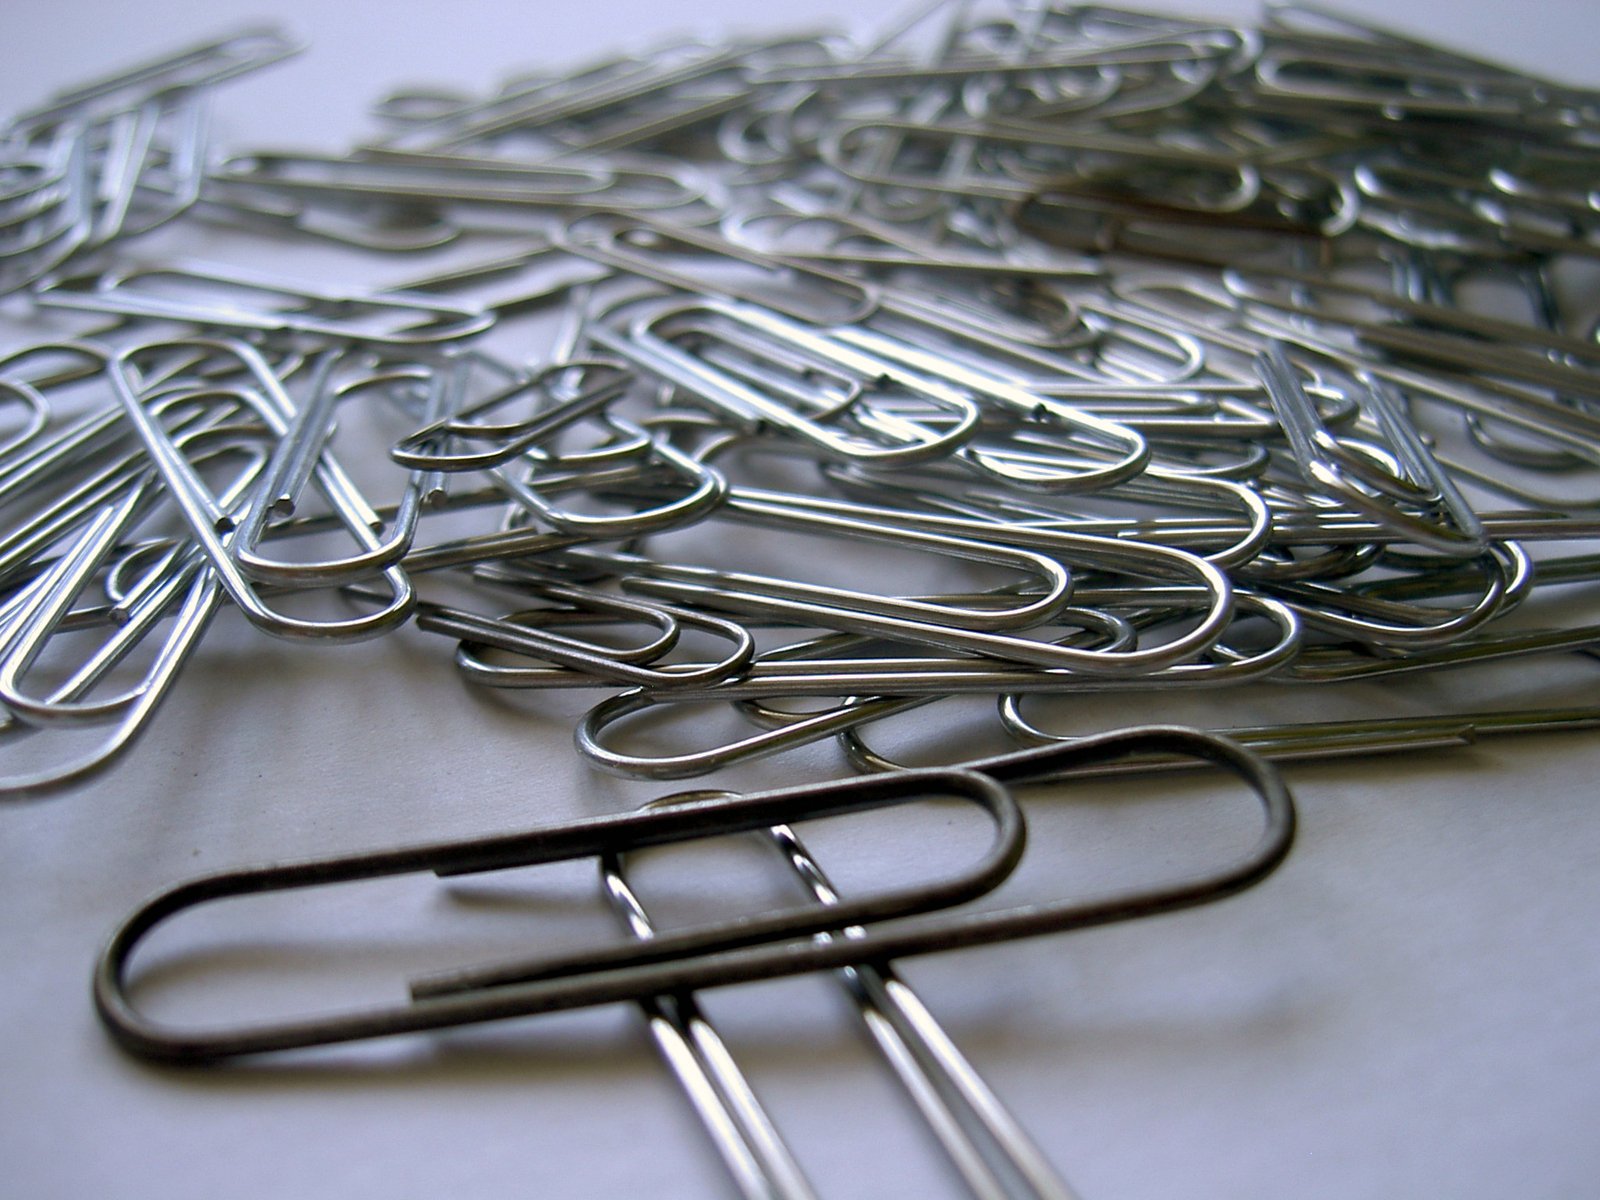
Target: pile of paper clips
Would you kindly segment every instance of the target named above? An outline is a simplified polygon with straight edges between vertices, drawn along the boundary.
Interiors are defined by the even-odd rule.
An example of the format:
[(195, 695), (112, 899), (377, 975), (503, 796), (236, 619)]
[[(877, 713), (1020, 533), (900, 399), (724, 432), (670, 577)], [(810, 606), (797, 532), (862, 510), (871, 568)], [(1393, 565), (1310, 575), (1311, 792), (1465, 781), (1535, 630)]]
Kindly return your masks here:
[[(1270, 5), (1257, 28), (1021, 0), (940, 6), (869, 42), (813, 35), (715, 45), (691, 40), (558, 72), (519, 75), (481, 96), (399, 91), (376, 106), (384, 131), (342, 156), (277, 150), (208, 157), (201, 117), (206, 88), (289, 50), (268, 32), (220, 41), (62, 96), (12, 122), (0, 140), (0, 284), (85, 327), (0, 362), (8, 429), (0, 465), (0, 692), (13, 742), (94, 726), (106, 734), (94, 749), (3, 773), (0, 795), (37, 794), (83, 778), (131, 744), (225, 605), (279, 638), (362, 639), (409, 625), (450, 638), (461, 674), (483, 687), (606, 689), (576, 730), (578, 751), (609, 772), (676, 779), (834, 736), (877, 784), (842, 785), (841, 807), (939, 791), (970, 795), (1010, 822), (998, 782), (1043, 768), (1126, 769), (1222, 756), (1269, 800), (1265, 849), (1193, 895), (1206, 899), (1261, 877), (1287, 847), (1287, 801), (1247, 755), (1175, 736), (1075, 744), (1029, 719), (1027, 696), (1344, 680), (1593, 647), (1600, 625), (1509, 622), (1534, 590), (1592, 583), (1600, 560), (1580, 544), (1600, 534), (1600, 359), (1592, 268), (1600, 253), (1600, 97), (1301, 6)], [(915, 951), (911, 936), (815, 937), (876, 915), (811, 908), (778, 948), (655, 937), (636, 903), (629, 918), (646, 949), (453, 980), (382, 1016), (212, 1040), (151, 1033), (124, 1000), (120, 971), (139, 936), (168, 912), (215, 895), (417, 869), (479, 870), (560, 853), (621, 853), (645, 816), (535, 852), (525, 843), (319, 864), (179, 888), (133, 918), (102, 965), (100, 1006), (130, 1047), (196, 1059), (632, 997), (690, 1041), (702, 1034), (686, 987), (849, 965), (864, 1004), (898, 986), (858, 965)], [(216, 266), (138, 262), (127, 238), (179, 215), (241, 231), (431, 260), (401, 285), (332, 287)], [(864, 739), (867, 723), (957, 694), (993, 695), (1028, 765), (908, 775)], [(1234, 730), (1266, 755), (1346, 754), (1463, 740), (1497, 730), (1594, 727), (1600, 709), (1553, 708)], [(926, 558), (953, 587), (907, 594), (886, 576), (844, 584), (725, 565), (750, 530), (810, 546), (790, 562), (826, 564), (857, 542)], [(690, 704), (729, 707), (750, 731), (730, 744), (653, 755), (621, 748), (621, 735)], [(725, 1150), (750, 1194), (804, 1194), (803, 1183), (746, 1113), (744, 1150)], [(696, 830), (781, 824), (782, 807), (701, 801)], [(790, 849), (819, 899), (834, 903), (821, 872)], [(1020, 1169), (1040, 1194), (1062, 1194), (1043, 1166)], [(951, 922), (940, 946), (985, 939)]]

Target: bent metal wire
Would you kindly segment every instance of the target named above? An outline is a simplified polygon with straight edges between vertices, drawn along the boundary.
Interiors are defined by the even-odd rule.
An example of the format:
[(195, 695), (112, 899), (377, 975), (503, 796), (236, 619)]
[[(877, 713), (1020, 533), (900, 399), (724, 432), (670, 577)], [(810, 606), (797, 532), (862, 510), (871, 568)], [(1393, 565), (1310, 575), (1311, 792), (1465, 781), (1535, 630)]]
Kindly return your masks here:
[[(1172, 911), (1230, 895), (1266, 877), (1288, 854), (1296, 823), (1291, 795), (1270, 764), (1226, 739), (1176, 727), (1149, 727), (977, 760), (956, 769), (897, 772), (790, 790), (702, 801), (512, 834), (225, 872), (178, 884), (143, 904), (117, 928), (95, 968), (96, 1009), (117, 1043), (139, 1056), (165, 1061), (209, 1061), (673, 994), (1071, 930)], [(735, 920), (725, 925), (532, 963), (501, 963), (427, 979), (408, 1005), (234, 1028), (175, 1029), (143, 1016), (129, 994), (129, 970), (137, 945), (158, 924), (201, 903), (273, 890), (342, 883), (419, 871), (458, 875), (623, 851), (703, 835), (769, 827), (928, 796), (963, 796), (992, 815), (996, 838), (979, 869), (965, 876), (877, 897)], [(1005, 879), (1022, 854), (1022, 817), (1005, 785), (1048, 778), (1062, 769), (1137, 752), (1166, 752), (1197, 758), (1222, 768), (1244, 783), (1262, 807), (1263, 828), (1249, 851), (1192, 877), (1141, 886), (1087, 901), (1065, 900), (939, 917), (913, 915), (979, 896)], [(861, 930), (849, 938), (772, 940), (856, 926)]]
[[(942, 695), (993, 695), (1002, 732), (1027, 745), (1064, 738), (1029, 717), (1027, 696), (1327, 685), (1541, 655), (1592, 654), (1600, 476), (1600, 369), (1593, 288), (1573, 266), (1600, 256), (1600, 95), (1305, 6), (1271, 3), (1255, 27), (1091, 6), (935, 4), (873, 36), (682, 42), (459, 92), (402, 88), (375, 107), (380, 129), (341, 152), (209, 146), (212, 89), (295, 49), (273, 29), (226, 36), (47, 99), (0, 127), (0, 289), (31, 308), (33, 343), (0, 359), (0, 797), (38, 796), (79, 783), (132, 747), (225, 606), (271, 637), (331, 643), (414, 628), (443, 638), (475, 686), (598, 690), (575, 736), (595, 767), (653, 779), (693, 776), (830, 737), (861, 771), (899, 771), (865, 731), (894, 714), (937, 723)], [(803, 1179), (715, 1044), (688, 991), (795, 970), (839, 970), (877, 1028), (911, 1032), (891, 957), (1129, 916), (1218, 894), (1270, 871), (1288, 846), (1287, 798), (1249, 755), (1170, 731), (1040, 750), (970, 768), (730, 800), (516, 837), (228, 874), (170, 891), (130, 919), (102, 963), (96, 996), (118, 1037), (144, 1054), (199, 1059), (621, 999), (638, 1002), (695, 1096), (748, 1195), (807, 1194)], [(882, 918), (823, 899), (773, 943), (695, 947), (654, 931), (621, 853), (649, 828), (782, 827), (809, 804), (950, 787), (1012, 821), (1002, 785), (1047, 761), (1094, 774), (1183, 764), (1222, 757), (1264, 798), (1269, 832), (1255, 856), (1201, 883), (1106, 906)], [(123, 973), (136, 942), (169, 913), (216, 896), (413, 869), (491, 869), (501, 853), (594, 855), (636, 941), (613, 954), (418, 981), (415, 1003), (353, 1018), (208, 1036), (162, 1032), (130, 1006)], [(1590, 707), (1546, 706), (1237, 728), (1248, 744), (1281, 758), (1451, 746), (1494, 732), (1592, 728)], [(689, 704), (728, 712), (745, 732), (721, 745), (639, 753), (624, 738)], [(224, 262), (151, 261), (134, 238), (169, 221), (217, 225)], [(253, 272), (262, 244), (337, 243), (339, 280)], [(774, 836), (821, 900), (831, 890), (791, 832)], [(945, 1144), (977, 1194), (993, 1192), (969, 1145)], [(902, 1041), (954, 1098), (949, 1056)]]

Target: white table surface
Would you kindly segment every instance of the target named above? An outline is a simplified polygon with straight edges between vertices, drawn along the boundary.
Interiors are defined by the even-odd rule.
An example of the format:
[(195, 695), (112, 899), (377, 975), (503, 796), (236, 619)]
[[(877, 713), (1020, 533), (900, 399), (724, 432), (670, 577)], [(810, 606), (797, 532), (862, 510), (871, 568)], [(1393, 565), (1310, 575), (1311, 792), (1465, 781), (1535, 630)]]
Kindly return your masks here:
[[(1492, 742), (1467, 750), (1290, 770), (1303, 822), (1293, 858), (1267, 883), (1226, 902), (1158, 920), (906, 963), (905, 975), (1063, 1173), (1089, 1200), (1595, 1196), (1600, 1184), (1600, 821), (1592, 810), (1600, 747), (1590, 734)], [(580, 692), (511, 700), (473, 692), (454, 675), (446, 643), (411, 632), (354, 648), (306, 649), (266, 639), (224, 613), (147, 735), (122, 765), (73, 792), (0, 810), (0, 1197), (50, 1198), (715, 1196), (733, 1194), (707, 1141), (627, 1008), (529, 1020), (207, 1070), (155, 1069), (120, 1055), (98, 1027), (87, 995), (91, 960), (113, 922), (160, 885), (230, 865), (493, 831), (629, 809), (672, 788), (597, 775), (572, 752), (570, 726), (595, 696)], [(218, 93), (214, 136), (219, 146), (341, 146), (368, 129), (363, 104), (401, 81), (481, 89), (519, 66), (573, 60), (676, 30), (776, 29), (875, 17), (842, 0), (767, 8), (732, 3), (280, 3), (272, 14), (243, 0), (136, 5), (9, 0), (0, 110), (10, 111), (79, 79), (254, 17), (279, 17), (311, 44), (306, 54)], [(587, 872), (573, 869), (484, 885), (419, 880), (252, 910), (239, 925), (201, 916), (163, 945), (152, 991), (173, 1013), (220, 1018), (275, 1002), (291, 967), (336, 995), (394, 997), (413, 928), (434, 962), (457, 961), (474, 940), (498, 953), (611, 931)], [(814, 979), (712, 994), (707, 1005), (824, 1196), (957, 1196), (958, 1186), (826, 982)], [(1007, 895), (1071, 893), (1183, 864), (1248, 835), (1248, 814), (1218, 786), (1159, 780), (1074, 789), (1082, 805), (1032, 798), (1033, 858)], [(1592, 699), (1599, 662), (1572, 658), (1343, 692), (1254, 689), (1237, 697), (1138, 698), (1093, 719), (1227, 719), (1523, 705)], [(1578, 83), (1594, 84), (1600, 13), (1591, 0), (1519, 5), (1359, 2), (1348, 9)], [(717, 775), (707, 783), (741, 789), (844, 774), (836, 749), (824, 745)], [(941, 739), (987, 708), (959, 703), (904, 719), (914, 738)], [(184, 949), (213, 949), (227, 982), (193, 976)], [(215, 251), (227, 242), (197, 232), (163, 235), (162, 247)], [(861, 844), (839, 839), (840, 874), (868, 866)], [(694, 893), (662, 858), (661, 888)]]

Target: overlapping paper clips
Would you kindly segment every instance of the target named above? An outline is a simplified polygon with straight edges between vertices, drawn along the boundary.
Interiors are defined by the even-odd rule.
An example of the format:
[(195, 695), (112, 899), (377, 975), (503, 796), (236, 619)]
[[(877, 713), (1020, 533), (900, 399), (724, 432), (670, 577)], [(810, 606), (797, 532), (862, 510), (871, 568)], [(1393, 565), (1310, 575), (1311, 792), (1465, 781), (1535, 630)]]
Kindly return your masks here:
[[(1228, 740), (1181, 727), (1150, 727), (990, 757), (954, 769), (906, 770), (758, 794), (698, 793), (665, 798), (639, 812), (489, 837), (223, 872), (170, 887), (139, 908), (118, 928), (96, 966), (95, 1001), (103, 1022), (126, 1050), (161, 1062), (204, 1063), (629, 1001), (641, 1006), (660, 1051), (692, 1100), (744, 1193), (798, 1198), (813, 1194), (800, 1167), (694, 998), (698, 991), (819, 971), (834, 972), (961, 1176), (978, 1195), (1069, 1197), (1072, 1193), (893, 967), (894, 959), (1105, 925), (1208, 903), (1255, 884), (1282, 863), (1294, 836), (1296, 810), (1271, 764)], [(130, 963), (147, 934), (193, 907), (233, 898), (427, 872), (451, 878), (582, 858), (598, 857), (605, 890), (631, 938), (575, 954), (452, 969), (411, 980), (409, 1003), (225, 1026), (175, 1027), (142, 1011), (133, 994)], [(954, 906), (980, 899), (1004, 882), (1023, 855), (1025, 822), (1007, 784), (1048, 781), (1066, 771), (1139, 753), (1169, 754), (1220, 767), (1245, 784), (1261, 807), (1261, 830), (1246, 851), (1188, 875), (1089, 898), (1064, 898), (974, 911)], [(931, 882), (882, 888), (862, 898), (841, 897), (794, 827), (800, 822), (928, 801), (964, 801), (980, 809), (993, 825), (991, 841), (972, 865)], [(688, 929), (656, 930), (629, 877), (626, 858), (631, 851), (740, 832), (763, 833), (798, 877), (811, 902)]]
[[(61, 97), (6, 126), (1, 280), (70, 331), (0, 360), (0, 706), (0, 796), (39, 795), (86, 777), (131, 745), (223, 609), (277, 638), (343, 640), (412, 628), (449, 638), (462, 676), (479, 687), (604, 689), (575, 732), (578, 751), (602, 771), (680, 779), (834, 737), (853, 766), (893, 781), (859, 788), (983, 788), (971, 774), (907, 775), (867, 727), (958, 695), (993, 696), (998, 728), (1025, 746), (1073, 741), (1028, 712), (1031, 697), (1327, 683), (1594, 648), (1600, 625), (1580, 611), (1600, 567), (1600, 349), (1584, 263), (1600, 255), (1600, 92), (1545, 80), (1303, 5), (1269, 5), (1257, 27), (1022, 0), (934, 6), (872, 40), (806, 35), (720, 44), (695, 41), (511, 79), (485, 94), (400, 90), (376, 105), (382, 131), (342, 156), (270, 148), (206, 157), (201, 90), (289, 51), (276, 32), (229, 37)], [(699, 1102), (720, 1095), (725, 1154), (750, 1194), (804, 1194), (803, 1182), (723, 1061), (685, 991), (736, 977), (693, 966), (632, 900), (615, 843), (579, 839), (657, 966), (616, 986), (519, 978), (353, 1023), (381, 1033), (602, 998), (639, 1000)], [(1553, 707), (1235, 727), (1261, 755), (1298, 758), (1459, 744), (1492, 732), (1594, 728), (1600, 707)], [(233, 264), (137, 262), (125, 239), (180, 214), (252, 237), (314, 239), (379, 260), (426, 258), (401, 284), (285, 279)], [(329, 1039), (310, 1029), (180, 1043), (141, 1033), (115, 974), (140, 932), (181, 904), (237, 890), (453, 864), (455, 850), (435, 849), (195, 883), (142, 910), (115, 943), (97, 995), (122, 1039), (139, 1052), (200, 1057)], [(798, 969), (844, 968), (863, 1004), (901, 994), (882, 950), (843, 905), (816, 918), (778, 955)], [(732, 715), (742, 732), (719, 746), (650, 748), (653, 723), (690, 705)], [(1188, 765), (1201, 742), (1130, 741), (1149, 754), (1072, 759), (1083, 772)], [(704, 802), (700, 819), (786, 826), (760, 803)], [(825, 906), (837, 899), (810, 857), (782, 830), (774, 835)]]
[(196, 204), (206, 175), (209, 92), (214, 86), (288, 57), (299, 49), (276, 29), (244, 30), (67, 90), (9, 119), (0, 132), (0, 293), (28, 285), (97, 248), (153, 230)]

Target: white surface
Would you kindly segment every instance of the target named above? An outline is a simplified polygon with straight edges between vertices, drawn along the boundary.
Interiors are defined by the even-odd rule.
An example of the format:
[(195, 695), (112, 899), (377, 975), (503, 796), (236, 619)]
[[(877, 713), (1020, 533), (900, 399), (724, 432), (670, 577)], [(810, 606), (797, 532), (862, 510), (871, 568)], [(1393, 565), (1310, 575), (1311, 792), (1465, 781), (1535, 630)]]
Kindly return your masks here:
[[(1084, 1197), (1572, 1197), (1593, 1195), (1600, 1172), (1600, 826), (1592, 801), (1600, 750), (1587, 734), (1292, 772), (1304, 823), (1292, 860), (1268, 883), (1223, 904), (1153, 922), (907, 963), (905, 975)], [(112, 923), (157, 886), (227, 865), (492, 831), (629, 808), (670, 788), (595, 776), (571, 752), (569, 727), (593, 696), (573, 693), (512, 702), (471, 692), (455, 677), (443, 642), (412, 633), (355, 648), (302, 650), (260, 637), (226, 614), (133, 755), (91, 787), (0, 810), (0, 1195), (22, 1198), (141, 1197), (707, 1196), (732, 1193), (700, 1130), (627, 1010), (542, 1019), (200, 1072), (146, 1068), (118, 1054), (98, 1029), (87, 998), (90, 961)], [(277, 10), (312, 46), (305, 55), (220, 94), (215, 139), (224, 146), (342, 144), (367, 128), (361, 106), (390, 84), (425, 81), (478, 89), (523, 64), (570, 60), (672, 28), (778, 27), (860, 16), (861, 5), (814, 4), (758, 13), (741, 4), (309, 4)], [(847, 1197), (960, 1194), (823, 980), (710, 996), (708, 1004), (823, 1195)], [(398, 985), (401, 928), (423, 921), (434, 962), (463, 961), (455, 939), (508, 949), (611, 927), (582, 872), (560, 873), (476, 889), (428, 883), (259, 911), (254, 961)], [(66, 5), (10, 2), (0, 108), (263, 12), (250, 4)], [(1181, 796), (1126, 809), (1129, 784), (1093, 789), (1076, 825), (1052, 798), (1031, 801), (1034, 858), (1009, 895), (1115, 880), (1160, 837), (1163, 870), (1211, 847), (1205, 789), (1175, 782), (1135, 784), (1139, 797)], [(1534, 7), (1358, 4), (1353, 9), (1588, 84), (1600, 19), (1587, 1)], [(1539, 703), (1593, 696), (1593, 660), (1366, 688), (1348, 702), (1383, 712)], [(843, 773), (834, 749), (823, 746), (708, 780), (715, 786), (782, 784)], [(1227, 719), (1320, 710), (1323, 693), (1251, 692)], [(204, 922), (162, 947), (174, 965), (155, 996), (187, 1011), (180, 949), (229, 932)], [(1170, 708), (1145, 699), (1124, 708), (1141, 719), (1205, 715), (1211, 697)], [(217, 994), (247, 1007), (276, 984), (270, 969)], [(920, 713), (920, 736), (933, 736), (982, 706)], [(321, 951), (293, 953), (266, 940), (272, 930), (321, 937)]]

